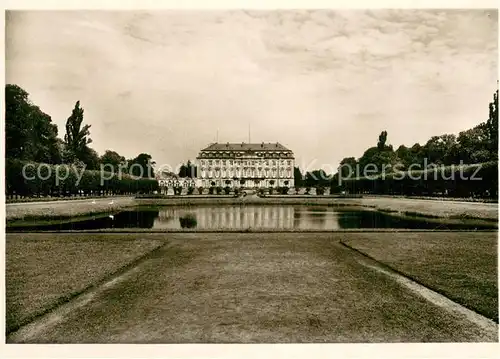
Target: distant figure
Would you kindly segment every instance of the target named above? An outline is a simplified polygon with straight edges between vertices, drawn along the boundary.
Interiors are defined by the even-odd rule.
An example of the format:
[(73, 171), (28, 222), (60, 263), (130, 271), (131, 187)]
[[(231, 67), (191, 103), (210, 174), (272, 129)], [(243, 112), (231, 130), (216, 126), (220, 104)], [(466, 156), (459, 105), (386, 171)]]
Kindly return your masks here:
[(110, 218), (114, 220), (114, 215), (109, 215), (109, 219)]
[(93, 199), (92, 204), (96, 204), (96, 201), (94, 200)]
[(114, 204), (114, 201), (112, 199), (111, 202), (109, 202), (110, 205)]

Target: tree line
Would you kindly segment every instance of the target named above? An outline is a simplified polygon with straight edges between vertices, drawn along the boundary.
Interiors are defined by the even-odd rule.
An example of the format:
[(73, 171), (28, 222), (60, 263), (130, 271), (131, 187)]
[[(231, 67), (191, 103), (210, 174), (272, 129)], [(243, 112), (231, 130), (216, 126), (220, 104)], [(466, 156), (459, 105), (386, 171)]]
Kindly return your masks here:
[[(466, 197), (471, 196), (498, 197), (497, 183), (498, 153), (498, 89), (488, 107), (488, 119), (472, 128), (461, 132), (457, 135), (447, 134), (432, 137), (423, 145), (416, 143), (410, 147), (401, 144), (396, 150), (389, 144), (387, 131), (382, 131), (375, 146), (367, 148), (360, 158), (348, 157), (342, 159), (337, 173), (328, 175), (321, 169), (302, 174), (299, 168), (295, 168), (295, 182), (297, 187), (331, 187), (332, 194), (344, 191), (353, 193), (443, 195)], [(482, 181), (474, 181), (459, 179), (448, 179), (441, 176), (435, 179), (436, 170), (438, 166), (443, 172), (458, 171), (465, 166), (470, 170), (479, 164), (481, 168), (478, 173), (484, 176)], [(413, 176), (407, 176), (401, 180), (393, 175), (401, 172), (413, 173)], [(414, 180), (416, 172), (420, 171), (421, 178)], [(369, 167), (371, 176), (365, 175)]]
[[(6, 84), (5, 91), (6, 189), (8, 196), (16, 195), (25, 196), (42, 195), (48, 193), (66, 195), (78, 193), (88, 193), (97, 194), (117, 192), (132, 193), (147, 191), (154, 187), (154, 163), (150, 154), (140, 153), (136, 157), (128, 159), (113, 150), (106, 150), (101, 156), (89, 146), (92, 142), (90, 135), (91, 124), (84, 124), (84, 110), (81, 106), (80, 101), (76, 101), (71, 113), (67, 119), (63, 138), (58, 137), (58, 126), (52, 122), (52, 118), (30, 100), (28, 92), (16, 84)], [(55, 187), (55, 178), (48, 178), (42, 182), (41, 178), (30, 180), (25, 178), (20, 170), (25, 165), (30, 163), (47, 164), (53, 166), (43, 167), (54, 169), (50, 173), (55, 174), (55, 166), (62, 165), (67, 165), (72, 168), (84, 168), (87, 172), (83, 176), (86, 180), (80, 184), (77, 190), (74, 185), (60, 185)], [(85, 183), (94, 183), (95, 171), (103, 169), (107, 173), (104, 177), (110, 177), (109, 171), (115, 173), (115, 178), (104, 181), (103, 185), (98, 187)], [(118, 175), (119, 169), (122, 175), (120, 180)], [(130, 184), (132, 180), (136, 181), (134, 185)]]

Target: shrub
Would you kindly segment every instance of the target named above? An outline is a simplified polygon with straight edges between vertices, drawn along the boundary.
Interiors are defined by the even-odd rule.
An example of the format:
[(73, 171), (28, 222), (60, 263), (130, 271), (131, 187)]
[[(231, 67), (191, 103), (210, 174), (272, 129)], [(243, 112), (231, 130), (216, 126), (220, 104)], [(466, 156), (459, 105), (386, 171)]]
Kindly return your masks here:
[(287, 187), (280, 187), (278, 190), (279, 193), (283, 195), (289, 194), (288, 193), (289, 188)]
[(317, 187), (316, 190), (316, 194), (319, 195), (324, 195), (325, 191), (325, 188), (323, 187)]
[(188, 186), (187, 193), (188, 195), (192, 195), (195, 189), (194, 187), (190, 186), (189, 188)]
[(224, 190), (225, 190), (225, 192), (227, 195), (230, 194), (231, 188), (228, 186), (226, 186)]

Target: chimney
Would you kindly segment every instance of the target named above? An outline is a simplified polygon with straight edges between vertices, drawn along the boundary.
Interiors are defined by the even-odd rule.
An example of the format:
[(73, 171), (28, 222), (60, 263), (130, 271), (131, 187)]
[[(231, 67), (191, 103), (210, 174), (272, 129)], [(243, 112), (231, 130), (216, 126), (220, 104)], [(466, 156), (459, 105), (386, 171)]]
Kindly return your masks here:
[(264, 142), (261, 143), (261, 148), (265, 147), (264, 146)]
[(226, 147), (229, 147), (229, 142), (227, 142)]

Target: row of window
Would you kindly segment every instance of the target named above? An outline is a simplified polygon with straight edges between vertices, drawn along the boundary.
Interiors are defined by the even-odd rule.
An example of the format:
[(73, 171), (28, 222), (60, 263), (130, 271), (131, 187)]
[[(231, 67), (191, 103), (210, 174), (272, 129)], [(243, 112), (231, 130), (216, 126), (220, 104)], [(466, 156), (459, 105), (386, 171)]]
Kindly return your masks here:
[(230, 171), (239, 171), (244, 170), (242, 171), (253, 170), (260, 170), (258, 171), (265, 170), (279, 171), (282, 172), (287, 171), (291, 171), (291, 167), (271, 167), (273, 168), (258, 166), (260, 167), (238, 167), (240, 166), (234, 167), (220, 167), (216, 166), (214, 167), (208, 166), (206, 167), (201, 167), (200, 170), (203, 171), (211, 171), (215, 170)]
[(233, 164), (238, 165), (244, 165), (242, 166), (248, 165), (252, 166), (257, 165), (263, 165), (267, 166), (271, 165), (275, 166), (278, 162), (282, 165), (288, 165), (288, 166), (292, 165), (292, 160), (283, 160), (279, 161), (275, 160), (248, 160), (240, 161), (242, 160), (237, 161), (233, 160), (222, 160), (216, 159), (214, 160), (201, 160), (200, 162), (201, 166), (210, 165), (228, 165), (232, 166)]
[(292, 171), (290, 170), (279, 172), (275, 170), (263, 170), (261, 171), (253, 169), (247, 169), (249, 170), (237, 171), (223, 171), (218, 170), (212, 171), (201, 171), (201, 178), (221, 178), (244, 177), (255, 177), (259, 178), (263, 177), (266, 178), (292, 178)]
[[(248, 154), (248, 152), (241, 151), (237, 152), (233, 151), (223, 152), (210, 152), (206, 151), (208, 152), (202, 152), (200, 153), (200, 157), (240, 157), (246, 154)], [(290, 152), (258, 152), (254, 154), (252, 152), (252, 155), (254, 155), (258, 157), (293, 157), (293, 154)]]

